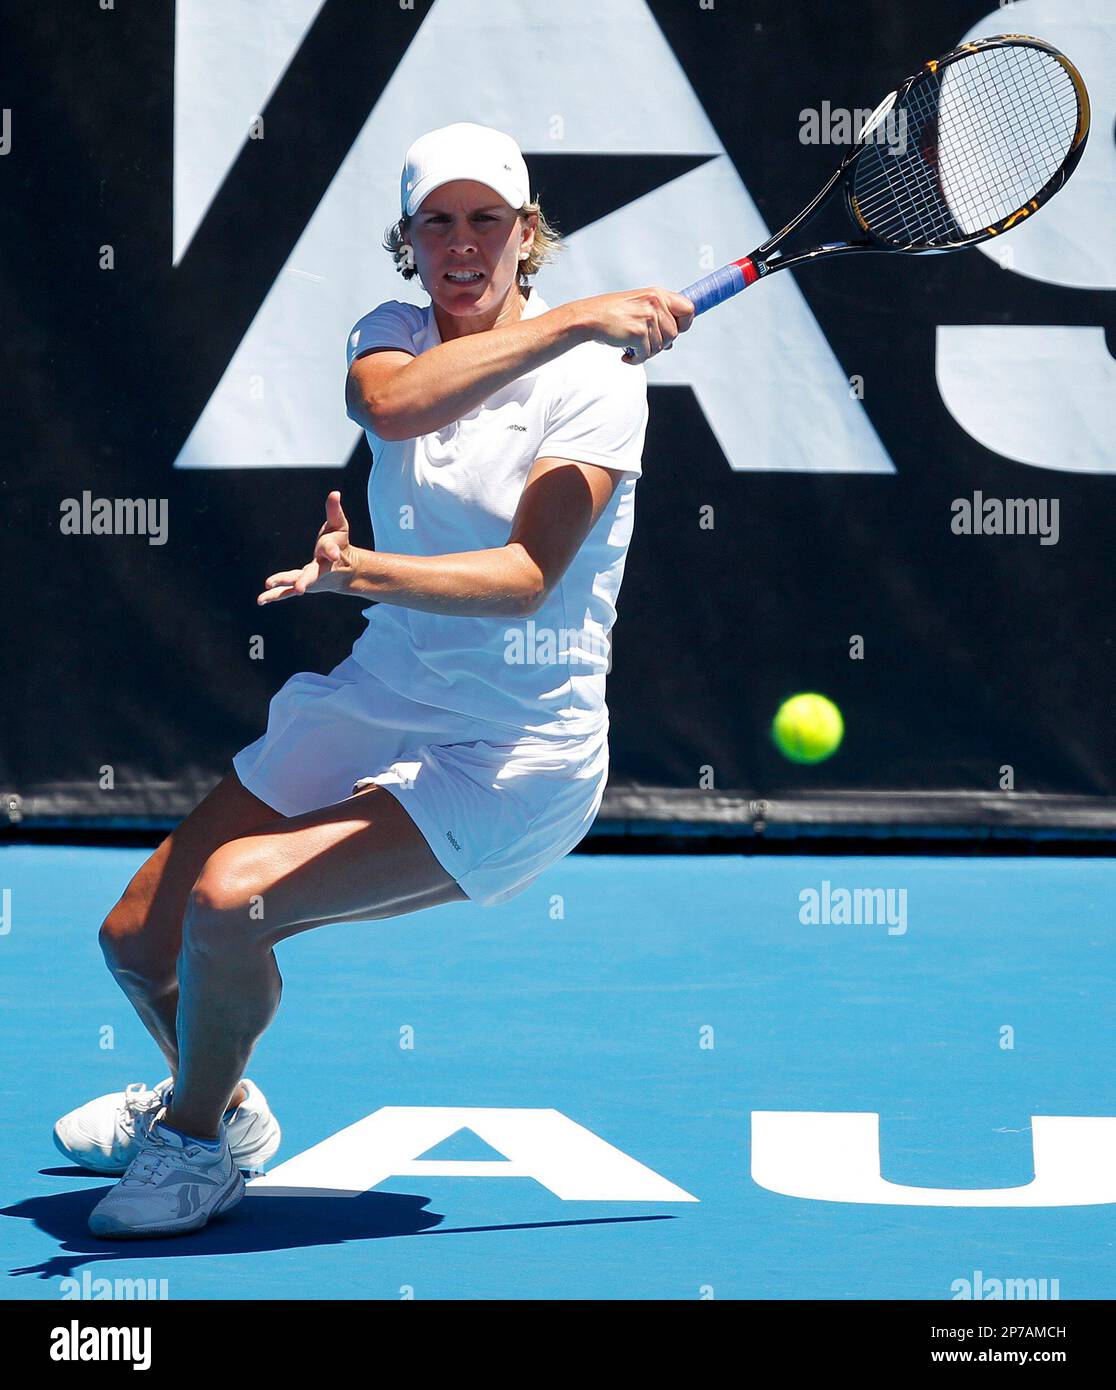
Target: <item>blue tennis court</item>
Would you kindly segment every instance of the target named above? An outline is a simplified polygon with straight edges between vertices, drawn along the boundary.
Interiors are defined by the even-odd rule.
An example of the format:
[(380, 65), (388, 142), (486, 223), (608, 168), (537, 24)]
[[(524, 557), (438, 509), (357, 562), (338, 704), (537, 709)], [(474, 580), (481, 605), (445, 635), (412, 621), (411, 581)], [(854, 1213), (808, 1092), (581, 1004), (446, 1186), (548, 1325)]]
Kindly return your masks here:
[[(1110, 919), (1116, 872), (1110, 859), (571, 855), (510, 904), (487, 910), (455, 904), (391, 921), (329, 926), (280, 945), (285, 997), (250, 1066), (285, 1130), (281, 1152), (236, 1211), (188, 1239), (114, 1243), (92, 1239), (85, 1220), (110, 1181), (65, 1163), (50, 1142), (56, 1116), (92, 1096), (165, 1075), (165, 1064), (101, 962), (96, 928), (147, 851), (22, 845), (0, 849), (0, 883), (9, 890), (0, 953), (0, 1063), (6, 1160), (0, 1173), (1, 1243), (6, 1299), (96, 1298), (101, 1281), (145, 1281), (149, 1296), (176, 1299), (956, 1299), (977, 1280), (986, 1299), (997, 1281), (1036, 1281), (1031, 1297), (1112, 1299), (1116, 1165), (1110, 1162), (1116, 1110), (1111, 1049), (1116, 958)], [(1033, 1116), (1044, 1130), (1044, 1204), (1007, 1206), (1033, 1181)], [(870, 1169), (873, 1116), (878, 1116), (880, 1168)], [(844, 1200), (787, 1194), (813, 1184)]]

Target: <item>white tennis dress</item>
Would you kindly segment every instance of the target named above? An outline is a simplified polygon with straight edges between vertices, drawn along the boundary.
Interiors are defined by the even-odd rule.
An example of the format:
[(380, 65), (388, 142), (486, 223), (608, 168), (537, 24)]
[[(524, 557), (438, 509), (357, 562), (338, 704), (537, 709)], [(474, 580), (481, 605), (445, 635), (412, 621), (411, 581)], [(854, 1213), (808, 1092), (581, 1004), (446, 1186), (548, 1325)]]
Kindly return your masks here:
[[(292, 675), (271, 701), (266, 734), (236, 754), (232, 764), (245, 787), (286, 816), (337, 803), (367, 785), (382, 785), (404, 805), (438, 859), (472, 901), (489, 906), (515, 896), (584, 837), (599, 810), (608, 775), (608, 717), (605, 694), (609, 639), (634, 519), (634, 496), (648, 420), (644, 368), (625, 365), (616, 349), (587, 342), (521, 377), (442, 430), (404, 441), (386, 441), (366, 430), (373, 458), (369, 482), (369, 505), (377, 550), (431, 556), (504, 546), (531, 466), (542, 455), (599, 464), (624, 474), (606, 508), (553, 591), (532, 618), (445, 616), (383, 603), (365, 609), (367, 626), (344, 661), (327, 675), (303, 672)], [(360, 319), (349, 336), (348, 363), (372, 348), (395, 348), (417, 355), (441, 342), (433, 310), (391, 300)], [(522, 317), (533, 318), (549, 308), (532, 288)]]

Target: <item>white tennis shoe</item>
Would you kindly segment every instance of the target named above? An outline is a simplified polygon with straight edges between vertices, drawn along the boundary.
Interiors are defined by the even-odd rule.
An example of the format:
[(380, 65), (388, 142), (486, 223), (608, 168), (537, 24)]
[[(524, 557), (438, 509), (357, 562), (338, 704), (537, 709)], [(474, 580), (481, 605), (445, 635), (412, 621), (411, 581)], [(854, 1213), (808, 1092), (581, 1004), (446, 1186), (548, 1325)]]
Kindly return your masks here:
[(219, 1131), (220, 1146), (215, 1151), (159, 1123), (162, 1110), (149, 1127), (138, 1153), (132, 1160), (122, 1178), (91, 1211), (88, 1228), (97, 1237), (107, 1239), (162, 1237), (189, 1233), (205, 1226), (211, 1219), (232, 1209), (245, 1197), (245, 1181), (232, 1155), (224, 1120)]
[[(139, 1151), (160, 1108), (169, 1104), (174, 1082), (169, 1076), (150, 1091), (141, 1083), (130, 1083), (124, 1091), (101, 1096), (59, 1118), (54, 1128), (53, 1137), (57, 1149), (75, 1164), (105, 1175), (121, 1176)], [(242, 1104), (224, 1115), (231, 1152), (238, 1167), (251, 1173), (261, 1172), (280, 1146), (281, 1129), (260, 1089), (246, 1077), (242, 1082), (246, 1095)]]

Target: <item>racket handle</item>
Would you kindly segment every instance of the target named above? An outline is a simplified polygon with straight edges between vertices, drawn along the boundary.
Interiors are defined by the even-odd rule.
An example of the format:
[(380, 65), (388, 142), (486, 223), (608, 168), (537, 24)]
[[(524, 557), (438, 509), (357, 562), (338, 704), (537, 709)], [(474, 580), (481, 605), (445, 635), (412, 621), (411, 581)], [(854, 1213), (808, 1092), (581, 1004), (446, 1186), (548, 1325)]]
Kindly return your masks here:
[(739, 261), (730, 263), (687, 287), (679, 292), (694, 304), (696, 313), (700, 314), (732, 297), (754, 282), (759, 273), (749, 257)]

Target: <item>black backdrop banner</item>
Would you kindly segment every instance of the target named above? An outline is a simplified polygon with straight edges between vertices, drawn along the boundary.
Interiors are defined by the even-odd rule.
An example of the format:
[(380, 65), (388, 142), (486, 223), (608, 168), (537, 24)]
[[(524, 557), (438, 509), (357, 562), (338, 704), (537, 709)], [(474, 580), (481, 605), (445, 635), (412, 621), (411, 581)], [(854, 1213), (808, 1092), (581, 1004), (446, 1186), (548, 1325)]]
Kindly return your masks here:
[[(570, 251), (537, 282), (548, 303), (637, 284), (682, 284), (749, 249), (808, 200), (835, 166), (849, 123), (922, 62), (975, 33), (1034, 31), (1068, 51), (1095, 93), (1094, 134), (1077, 176), (1047, 210), (1000, 247), (938, 257), (855, 257), (767, 282), (704, 318), (649, 375), (651, 419), (609, 681), (613, 773), (598, 828), (686, 824), (739, 830), (844, 827), (1099, 835), (1116, 827), (1111, 708), (1116, 673), (1110, 555), (1116, 466), (1111, 168), (1116, 10), (1108, 3), (864, 0), (856, 7), (768, 0), (414, 0), (395, 0), (69, 4), (6, 5), (0, 47), (0, 308), (3, 349), (4, 680), (0, 791), (13, 824), (165, 824), (185, 814), (265, 725), (268, 699), (294, 670), (330, 670), (363, 628), (359, 604), (331, 596), (257, 608), (263, 577), (306, 557), (329, 489), (340, 487), (360, 544), (372, 543), (364, 494), (371, 456), (343, 408), (344, 334), (377, 301), (425, 298), (397, 277), (378, 242), (394, 213), (402, 152), (418, 133), (451, 120), (476, 120), (512, 131)], [(768, 736), (778, 702), (799, 690), (821, 690), (843, 708), (847, 733), (838, 755), (814, 768), (787, 763)], [(1014, 534), (996, 534), (995, 515), (1014, 498)]]

